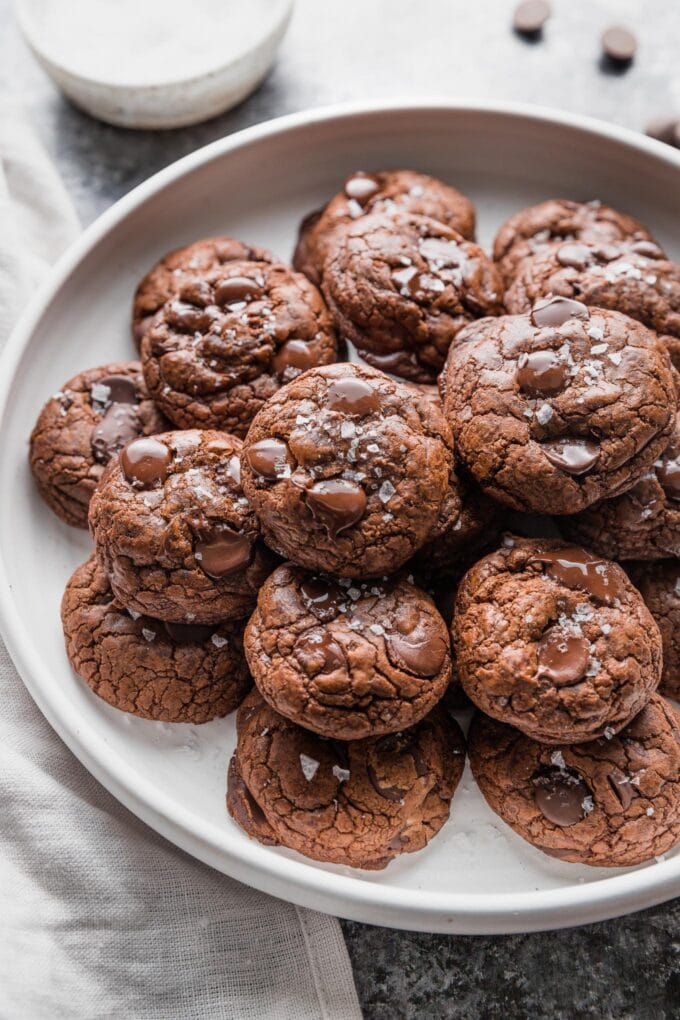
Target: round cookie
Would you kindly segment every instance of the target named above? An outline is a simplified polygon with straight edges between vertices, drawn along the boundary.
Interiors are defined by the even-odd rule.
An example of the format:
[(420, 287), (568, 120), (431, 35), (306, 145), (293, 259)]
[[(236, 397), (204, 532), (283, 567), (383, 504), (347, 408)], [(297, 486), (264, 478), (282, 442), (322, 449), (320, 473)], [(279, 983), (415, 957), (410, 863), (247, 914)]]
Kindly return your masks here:
[(246, 439), (241, 460), (244, 490), (259, 518), (266, 544), (288, 559), (313, 570), (326, 571), (343, 577), (366, 578), (389, 574), (402, 566), (427, 539), (437, 520), (449, 484), (452, 461), (450, 432), (437, 406), (424, 395), (420, 399), (382, 373), (358, 365), (340, 364), (310, 371), (280, 390), (254, 419)]
[(611, 559), (659, 560), (671, 556), (680, 556), (680, 422), (676, 417), (676, 425), (671, 442), (655, 462), (633, 487), (618, 497), (598, 503), (575, 515), (563, 518), (559, 523), (566, 536)]
[(363, 217), (333, 237), (324, 267), (322, 288), (340, 333), (355, 346), (361, 357), (373, 366), (415, 382), (432, 383), (442, 369), (450, 344), (466, 324), (485, 315), (498, 315), (503, 309), (501, 280), (492, 262), (476, 244), (463, 238), (456, 230), (431, 218), (404, 214), (395, 215), (376, 214)]
[(473, 719), (468, 738), (472, 771), (480, 789), (492, 809), (523, 838), (542, 851), (561, 860), (599, 867), (632, 867), (669, 851), (680, 839), (680, 718), (671, 705), (658, 695), (653, 695), (647, 705), (619, 735), (573, 746), (555, 748), (534, 741), (508, 726), (479, 714)]
[(624, 313), (656, 331), (667, 344), (670, 355), (677, 357), (680, 334), (680, 265), (668, 260), (660, 248), (650, 240), (601, 245), (571, 242), (546, 246), (531, 258), (523, 261), (506, 293), (506, 306), (509, 313), (526, 312), (538, 299), (551, 295), (574, 298), (591, 307), (612, 309)]
[[(374, 870), (385, 867), (396, 855), (421, 850), (440, 829), (449, 816), (451, 799), (462, 775), (465, 757), (464, 740), (458, 725), (438, 708), (413, 728), (400, 733), (346, 743), (322, 738), (286, 719), (270, 708), (256, 691), (252, 692), (238, 710), (237, 768), (255, 804), (259, 807), (279, 843), (312, 859)], [(258, 838), (258, 831), (246, 824), (246, 832)]]
[(659, 689), (660, 693), (680, 701), (680, 559), (671, 559), (660, 562), (626, 563), (626, 569), (633, 582), (640, 592), (660, 630), (663, 648), (663, 669)]
[(157, 313), (142, 342), (142, 364), (149, 393), (171, 421), (181, 428), (217, 428), (243, 437), (255, 415), (279, 387), (311, 367), (335, 362), (337, 351), (333, 325), (320, 294), (305, 277), (280, 264), (233, 262), (214, 272), (185, 280), (175, 296)]
[(470, 200), (454, 188), (435, 178), (408, 170), (394, 170), (369, 173), (357, 172), (346, 178), (342, 191), (333, 197), (324, 208), (311, 213), (302, 221), (293, 260), (293, 266), (318, 285), (323, 273), (323, 267), (335, 233), (344, 229), (361, 217), (375, 213), (390, 215), (409, 213), (430, 217), (451, 227), (467, 239), (473, 239), (475, 230), (475, 210)]
[(537, 302), (529, 314), (483, 319), (464, 330), (452, 346), (440, 380), (445, 412), (456, 439), (457, 454), (476, 480), (490, 496), (516, 510), (568, 515), (631, 488), (658, 458), (669, 441), (674, 426), (677, 400), (671, 364), (653, 332), (619, 312), (588, 308), (579, 301), (556, 297)]
[(139, 345), (154, 316), (165, 303), (173, 298), (188, 278), (205, 274), (233, 261), (271, 262), (274, 258), (267, 249), (251, 246), (226, 235), (199, 240), (169, 253), (157, 262), (139, 284), (136, 290), (133, 303), (132, 328), (134, 339)]
[(115, 596), (127, 609), (169, 622), (207, 624), (245, 617), (254, 607), (258, 589), (274, 565), (273, 557), (260, 541), (257, 520), (241, 489), (239, 457), (242, 443), (234, 436), (208, 430), (194, 430), (169, 433), (131, 443), (110, 463), (90, 504), (90, 525), (100, 560), (109, 576)]
[(395, 732), (410, 727), (422, 719), (443, 696), (451, 675), (450, 639), (447, 626), (428, 595), (403, 577), (384, 582), (336, 581), (287, 563), (275, 569), (259, 591), (257, 608), (248, 622), (245, 637), (246, 657), (260, 693), (275, 710), (300, 725), (328, 738), (351, 740)]
[(114, 707), (144, 718), (172, 722), (200, 723), (226, 715), (236, 708), (252, 684), (243, 653), (243, 624), (226, 623), (208, 626), (163, 623), (145, 616), (132, 615), (115, 599), (105, 572), (93, 556), (78, 568), (68, 582), (63, 598), (61, 612), (68, 657), (74, 669), (97, 695)]
[(493, 247), (493, 256), (506, 284), (510, 284), (524, 259), (535, 255), (547, 244), (558, 241), (579, 241), (596, 244), (609, 244), (627, 240), (653, 240), (652, 236), (642, 224), (632, 217), (597, 201), (583, 203), (562, 199), (551, 199), (537, 205), (521, 210), (509, 218), (498, 230)]
[(542, 742), (564, 744), (580, 742), (620, 730), (642, 708), (659, 683), (662, 665), (661, 637), (649, 611), (621, 567), (574, 546), (548, 539), (506, 539), (503, 546), (474, 565), (459, 584), (452, 628), (457, 670), (466, 693), (481, 710)]
[(167, 430), (169, 424), (148, 396), (139, 361), (109, 364), (82, 372), (67, 382), (44, 406), (31, 434), (29, 455), (30, 467), (42, 497), (60, 519), (71, 525), (86, 528), (89, 502), (107, 463), (127, 442), (140, 435), (149, 435)]

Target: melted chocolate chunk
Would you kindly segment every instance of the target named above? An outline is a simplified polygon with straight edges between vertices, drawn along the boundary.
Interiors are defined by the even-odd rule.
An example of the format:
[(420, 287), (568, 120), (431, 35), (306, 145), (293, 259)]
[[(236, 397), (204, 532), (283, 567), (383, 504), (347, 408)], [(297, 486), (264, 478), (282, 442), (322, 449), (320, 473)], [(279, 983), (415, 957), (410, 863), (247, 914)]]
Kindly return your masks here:
[(624, 585), (615, 564), (595, 557), (578, 547), (569, 546), (559, 549), (549, 550), (532, 558), (529, 563), (541, 564), (548, 575), (573, 590), (583, 590), (599, 601), (609, 604), (622, 597), (625, 593)]
[(254, 536), (240, 533), (225, 525), (217, 525), (206, 531), (194, 544), (194, 555), (204, 573), (214, 579), (220, 579), (242, 570), (250, 563), (253, 553)]
[(300, 590), (305, 608), (312, 612), (320, 621), (327, 621), (333, 619), (343, 610), (339, 608), (345, 604), (348, 597), (339, 585), (333, 581), (317, 575), (312, 575), (301, 583)]
[(246, 455), (249, 464), (255, 473), (268, 481), (275, 481), (282, 478), (289, 477), (294, 461), (287, 445), (284, 441), (275, 439), (264, 439), (255, 443), (247, 450)]
[(626, 811), (632, 802), (636, 792), (633, 787), (628, 777), (617, 769), (608, 774), (607, 778), (611, 788), (619, 801), (623, 810)]
[(674, 501), (680, 501), (680, 450), (673, 443), (662, 455), (660, 459), (655, 465), (655, 471), (658, 479), (667, 497)]
[(121, 455), (121, 466), (128, 481), (140, 488), (150, 488), (161, 484), (167, 477), (168, 470), (172, 457), (171, 450), (164, 444), (153, 437), (144, 437), (133, 440), (125, 447)]
[(190, 333), (207, 333), (215, 316), (208, 310), (180, 300), (175, 300), (169, 303), (167, 317), (169, 322), (178, 330)]
[(164, 627), (169, 637), (175, 642), (181, 644), (198, 644), (202, 643), (212, 636), (215, 627), (209, 625), (187, 624), (182, 624), (165, 622)]
[(593, 798), (590, 789), (578, 773), (573, 769), (554, 766), (541, 769), (532, 779), (536, 804), (547, 819), (560, 827), (568, 827), (581, 821), (588, 813), (588, 798)]
[(378, 411), (380, 407), (380, 397), (376, 388), (370, 383), (362, 379), (349, 377), (335, 381), (328, 389), (327, 402), (329, 409), (353, 415), (362, 416)]
[(300, 339), (294, 339), (288, 341), (279, 348), (272, 360), (272, 368), (277, 375), (282, 376), (291, 370), (301, 373), (315, 366), (318, 361), (318, 351), (310, 344)]
[(99, 380), (95, 385), (95, 393), (100, 395), (105, 387), (107, 391), (104, 402), (92, 395), (93, 406), (106, 408), (101, 420), (93, 430), (91, 438), (92, 455), (98, 463), (105, 464), (126, 445), (140, 434), (141, 426), (139, 419), (139, 399), (134, 380), (125, 375), (110, 375)]
[(516, 377), (517, 382), (521, 390), (531, 396), (555, 394), (562, 389), (567, 379), (567, 367), (556, 352), (551, 350), (541, 350), (521, 354), (518, 359)]
[(261, 297), (264, 293), (262, 284), (253, 278), (242, 276), (236, 276), (219, 283), (215, 289), (215, 302), (221, 306), (250, 301)]
[(537, 300), (531, 311), (531, 321), (537, 328), (552, 327), (559, 327), (572, 318), (588, 319), (590, 315), (589, 310), (586, 305), (578, 301), (562, 297), (553, 297)]
[(443, 666), (446, 656), (446, 646), (438, 634), (425, 631), (425, 628), (418, 628), (412, 634), (406, 635), (402, 634), (397, 631), (390, 631), (384, 638), (389, 651), (397, 662), (415, 675), (425, 677), (432, 677), (437, 675)]
[(329, 673), (336, 669), (344, 667), (345, 663), (345, 658), (342, 647), (331, 635), (321, 628), (313, 628), (299, 638), (294, 646), (294, 655), (308, 675), (312, 675)]
[(137, 405), (139, 401), (134, 380), (127, 376), (119, 374), (113, 374), (98, 380), (95, 385), (96, 393), (101, 393), (101, 388), (106, 387), (109, 391), (104, 401), (100, 400), (91, 394), (93, 404), (103, 404), (107, 407), (113, 404)]
[(352, 526), (363, 517), (367, 503), (365, 491), (357, 483), (342, 479), (330, 479), (314, 483), (312, 487), (305, 492), (305, 501), (315, 520), (324, 526), (332, 539), (345, 530)]
[(599, 447), (591, 441), (580, 439), (561, 439), (546, 442), (542, 444), (543, 452), (551, 464), (571, 475), (577, 476), (585, 474), (595, 466), (600, 458), (601, 452)]
[(379, 777), (372, 764), (368, 762), (367, 767), (367, 773), (371, 783), (376, 792), (382, 797), (387, 800), (398, 803), (402, 801), (407, 791), (396, 786), (383, 786)]
[(537, 675), (548, 677), (556, 687), (567, 686), (576, 683), (583, 678), (590, 658), (589, 641), (584, 637), (566, 631), (558, 625), (552, 627), (544, 633), (538, 645), (538, 660)]

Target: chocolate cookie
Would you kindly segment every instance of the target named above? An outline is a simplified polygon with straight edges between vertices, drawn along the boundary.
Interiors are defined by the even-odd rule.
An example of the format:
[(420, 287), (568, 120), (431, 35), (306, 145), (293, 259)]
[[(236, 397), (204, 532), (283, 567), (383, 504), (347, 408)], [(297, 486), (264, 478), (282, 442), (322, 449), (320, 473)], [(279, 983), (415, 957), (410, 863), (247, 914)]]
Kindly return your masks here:
[(435, 524), (448, 488), (452, 461), (450, 432), (435, 404), (425, 396), (415, 399), (412, 393), (380, 372), (350, 364), (340, 364), (310, 371), (280, 390), (254, 419), (245, 442), (241, 461), (244, 490), (259, 518), (265, 540), (277, 552), (303, 566), (347, 577), (366, 578), (387, 574), (401, 567), (426, 540)]
[(454, 188), (435, 178), (408, 170), (370, 172), (357, 172), (347, 178), (341, 192), (332, 198), (323, 209), (310, 214), (302, 222), (292, 264), (317, 285), (321, 278), (325, 261), (335, 235), (363, 216), (378, 213), (389, 216), (401, 213), (410, 213), (430, 217), (451, 227), (467, 239), (473, 239), (475, 228), (475, 210), (470, 200)]
[(135, 437), (165, 431), (170, 425), (148, 397), (139, 362), (126, 362), (106, 365), (83, 372), (68, 381), (43, 407), (30, 438), (30, 466), (42, 497), (59, 518), (72, 526), (86, 527), (90, 499), (107, 463), (124, 445)]
[(552, 539), (506, 539), (503, 546), (471, 567), (458, 588), (453, 626), (457, 670), (466, 693), (483, 712), (514, 726), (542, 743), (571, 744), (618, 731), (643, 707), (660, 681), (662, 661), (661, 636), (648, 610), (621, 567), (581, 549)]
[(218, 428), (243, 437), (253, 417), (280, 386), (311, 367), (334, 362), (337, 353), (335, 335), (330, 317), (319, 292), (301, 275), (280, 264), (233, 262), (214, 272), (185, 280), (174, 298), (157, 313), (142, 342), (142, 361), (147, 387), (160, 408), (180, 428)]
[(402, 214), (389, 216), (376, 214), (364, 217), (333, 237), (324, 268), (322, 288), (340, 333), (354, 344), (361, 356), (373, 366), (416, 382), (434, 382), (444, 363), (451, 342), (466, 324), (485, 315), (498, 315), (503, 309), (501, 280), (493, 264), (479, 247), (449, 227), (428, 217)]
[(154, 316), (165, 303), (173, 298), (188, 278), (203, 275), (234, 261), (272, 262), (273, 257), (267, 249), (252, 246), (226, 236), (221, 236), (199, 240), (169, 253), (160, 260), (141, 281), (136, 290), (133, 303), (132, 327), (135, 340), (139, 345)]
[(670, 559), (660, 562), (626, 563), (626, 568), (633, 582), (640, 592), (660, 630), (663, 647), (663, 668), (659, 692), (680, 701), (680, 559)]
[(575, 513), (597, 501), (627, 490), (653, 465), (669, 441), (674, 425), (677, 401), (670, 360), (652, 332), (631, 318), (613, 311), (589, 309), (582, 302), (558, 297), (537, 302), (529, 314), (483, 319), (464, 330), (452, 346), (440, 381), (446, 415), (453, 431), (461, 460), (484, 490), (495, 499), (518, 510), (558, 514)]
[(672, 556), (680, 556), (680, 422), (676, 417), (676, 425), (671, 442), (654, 464), (631, 489), (618, 497), (598, 503), (579, 513), (561, 520), (559, 524), (566, 535), (605, 556), (615, 559), (657, 560)]
[(276, 568), (259, 591), (257, 607), (247, 626), (245, 638), (246, 657), (262, 697), (279, 713), (322, 736), (346, 740), (382, 735), (410, 727), (424, 717), (442, 697), (451, 676), (450, 640), (447, 626), (428, 595), (405, 578), (381, 582), (338, 581), (306, 571), (289, 563)]
[(469, 751), (473, 774), (490, 807), (523, 838), (542, 851), (561, 860), (601, 867), (631, 867), (667, 852), (680, 840), (680, 718), (671, 705), (658, 695), (653, 695), (647, 705), (619, 735), (572, 746), (553, 747), (535, 742), (511, 727), (477, 714), (469, 732)]
[(523, 260), (536, 254), (547, 244), (558, 241), (579, 241), (601, 245), (626, 240), (652, 240), (652, 236), (643, 225), (631, 216), (617, 211), (598, 201), (583, 203), (562, 199), (552, 199), (522, 210), (509, 218), (498, 231), (493, 246), (493, 256), (506, 283), (510, 284)]
[(93, 556), (75, 571), (65, 590), (61, 612), (68, 657), (74, 669), (100, 697), (114, 707), (144, 718), (172, 722), (202, 723), (228, 714), (239, 704), (251, 685), (243, 651), (243, 624), (226, 623), (208, 626), (167, 623), (126, 611), (115, 598), (105, 573)]
[[(272, 835), (278, 842), (313, 859), (373, 870), (383, 868), (398, 854), (421, 850), (439, 830), (449, 816), (451, 799), (462, 774), (465, 760), (464, 740), (458, 725), (437, 708), (416, 726), (401, 733), (346, 743), (324, 739), (277, 714), (254, 690), (242, 704), (237, 715), (238, 739), (235, 767), (229, 770), (232, 783), (239, 774), (250, 794), (244, 827), (248, 834), (258, 839), (264, 828), (252, 805), (258, 806), (270, 828), (263, 830), (268, 841)], [(234, 803), (244, 804), (244, 793), (231, 787), (228, 803), (236, 822), (243, 824), (243, 814)]]
[(514, 280), (506, 294), (506, 306), (509, 313), (528, 311), (535, 301), (548, 295), (575, 298), (589, 306), (620, 311), (657, 332), (665, 343), (667, 337), (674, 338), (667, 346), (671, 355), (677, 355), (680, 332), (680, 265), (668, 260), (660, 248), (650, 240), (612, 244), (587, 244), (582, 241), (548, 245), (530, 259), (525, 259), (519, 267)]
[(275, 563), (260, 541), (257, 520), (241, 490), (239, 458), (242, 443), (235, 437), (214, 431), (191, 430), (168, 433), (131, 443), (110, 463), (92, 500), (89, 519), (98, 555), (110, 578), (115, 596), (127, 609), (170, 622), (210, 624), (246, 616), (254, 608), (257, 591)]

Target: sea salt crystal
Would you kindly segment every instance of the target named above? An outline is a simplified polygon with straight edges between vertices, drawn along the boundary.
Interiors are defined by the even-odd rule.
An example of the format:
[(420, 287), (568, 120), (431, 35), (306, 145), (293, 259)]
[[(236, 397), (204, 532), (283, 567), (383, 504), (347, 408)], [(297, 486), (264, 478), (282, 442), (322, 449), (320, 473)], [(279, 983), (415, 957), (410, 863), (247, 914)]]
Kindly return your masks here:
[(350, 777), (350, 771), (335, 764), (332, 768), (332, 772), (336, 779), (340, 782), (347, 782)]
[(146, 641), (153, 642), (157, 636), (155, 631), (147, 628), (142, 628), (142, 634)]
[(622, 358), (621, 354), (617, 352), (613, 352), (608, 354), (609, 361), (618, 366), (621, 362)]
[(380, 451), (378, 444), (374, 443), (369, 443), (366, 448), (368, 452), (375, 453), (379, 453)]
[(356, 431), (356, 427), (353, 422), (349, 421), (343, 421), (340, 428), (340, 433), (342, 438), (351, 438), (355, 435)]
[(523, 413), (525, 417), (529, 419), (533, 418), (534, 414), (533, 410), (527, 408)]
[(543, 404), (536, 413), (536, 418), (539, 424), (544, 425), (548, 423), (553, 415), (553, 408), (548, 404)]
[(601, 631), (604, 635), (608, 635), (611, 631), (612, 628), (611, 625), (605, 622), (606, 623), (601, 623), (600, 627)]
[(646, 809), (646, 814), (648, 817), (652, 817), (655, 813), (655, 809), (651, 806)]
[(608, 343), (599, 343), (591, 347), (591, 353), (597, 355), (604, 353), (608, 350)]
[(381, 624), (370, 624), (369, 629), (374, 635), (380, 636), (384, 635), (385, 631)]
[(299, 758), (302, 771), (306, 780), (310, 782), (314, 779), (319, 767), (319, 762), (303, 753), (300, 753)]
[(383, 504), (387, 504), (396, 492), (394, 485), (387, 479), (382, 484), (378, 492), (379, 498)]
[(604, 333), (603, 329), (594, 325), (590, 325), (588, 328), (587, 333), (590, 338), (597, 341), (601, 341), (604, 337)]
[(213, 634), (211, 638), (211, 643), (217, 648), (222, 648), (228, 644), (228, 640), (224, 637), (218, 634)]
[(551, 757), (551, 763), (559, 768), (566, 768), (566, 764), (562, 752), (558, 750), (552, 752)]
[(589, 795), (584, 798), (582, 802), (582, 809), (586, 815), (590, 814), (595, 808), (593, 797)]
[(133, 610), (129, 609), (128, 612), (131, 618), (135, 621), (139, 619), (142, 614)]
[(361, 591), (355, 587), (350, 587), (347, 591), (348, 596), (353, 600), (351, 601), (356, 601), (361, 598)]
[(616, 732), (614, 728), (610, 726), (607, 726), (604, 731), (603, 735), (604, 735), (605, 739), (610, 740), (614, 737)]
[(90, 389), (92, 400), (97, 403), (106, 404), (110, 398), (111, 390), (109, 386), (101, 383), (94, 383)]

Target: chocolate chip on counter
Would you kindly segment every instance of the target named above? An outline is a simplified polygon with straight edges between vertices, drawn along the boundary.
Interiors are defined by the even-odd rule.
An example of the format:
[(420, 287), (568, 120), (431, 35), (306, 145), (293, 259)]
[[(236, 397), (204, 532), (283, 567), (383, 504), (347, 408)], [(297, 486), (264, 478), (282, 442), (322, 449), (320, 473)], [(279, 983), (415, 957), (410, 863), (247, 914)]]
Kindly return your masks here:
[(665, 117), (654, 119), (648, 123), (645, 129), (645, 133), (650, 137), (676, 147), (680, 148), (680, 117)]
[(525, 0), (516, 7), (513, 18), (513, 30), (522, 36), (534, 37), (538, 36), (551, 13), (550, 5), (544, 0)]
[(636, 53), (637, 43), (635, 36), (626, 28), (619, 26), (613, 26), (605, 30), (601, 39), (603, 54), (605, 59), (618, 66), (626, 66), (631, 63)]

